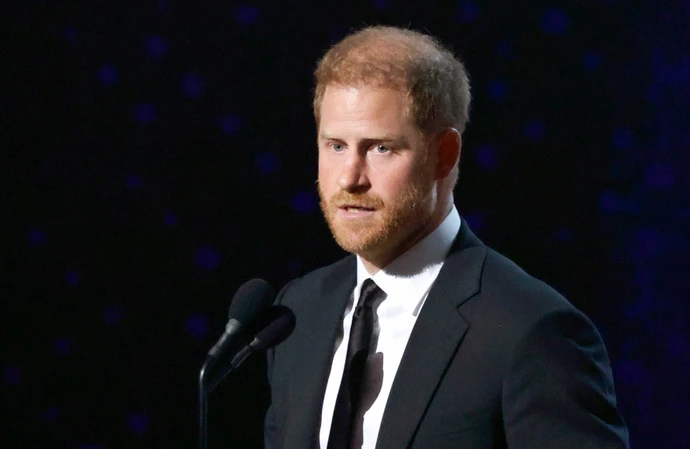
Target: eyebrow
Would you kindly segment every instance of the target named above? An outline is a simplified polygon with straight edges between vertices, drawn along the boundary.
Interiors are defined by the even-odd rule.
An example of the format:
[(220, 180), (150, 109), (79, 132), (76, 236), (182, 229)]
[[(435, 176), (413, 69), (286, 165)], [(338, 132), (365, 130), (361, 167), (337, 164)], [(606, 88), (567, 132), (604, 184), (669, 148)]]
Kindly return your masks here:
[[(406, 138), (402, 136), (384, 135), (382, 136), (370, 137), (361, 139), (358, 143), (358, 145), (363, 145), (368, 146), (372, 144), (389, 142), (393, 143), (397, 145), (407, 145), (408, 143)], [(319, 134), (319, 140), (343, 141), (343, 139), (332, 136), (325, 134)]]

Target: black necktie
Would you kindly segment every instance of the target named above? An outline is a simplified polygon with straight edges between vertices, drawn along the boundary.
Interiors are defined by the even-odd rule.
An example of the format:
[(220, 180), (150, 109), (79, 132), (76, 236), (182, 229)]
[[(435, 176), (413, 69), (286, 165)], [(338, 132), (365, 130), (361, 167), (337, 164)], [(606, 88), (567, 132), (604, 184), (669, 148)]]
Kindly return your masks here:
[(366, 279), (362, 286), (359, 300), (354, 312), (343, 375), (335, 406), (332, 424), (330, 430), (327, 449), (348, 449), (350, 445), (353, 431), (353, 418), (358, 406), (358, 402), (361, 396), (362, 381), (367, 359), (369, 355), (375, 320), (373, 305), (384, 293), (371, 279)]

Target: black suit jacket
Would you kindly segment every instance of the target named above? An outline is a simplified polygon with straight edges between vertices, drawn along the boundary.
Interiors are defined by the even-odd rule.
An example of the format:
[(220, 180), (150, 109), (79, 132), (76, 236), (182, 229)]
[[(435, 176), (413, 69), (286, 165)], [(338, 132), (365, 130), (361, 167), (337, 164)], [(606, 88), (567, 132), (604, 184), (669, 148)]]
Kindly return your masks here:
[[(480, 448), (543, 449), (629, 448), (627, 429), (618, 411), (609, 362), (601, 337), (591, 322), (558, 293), (482, 243), (463, 220), (461, 229), (417, 319), (390, 391), (376, 445), (377, 449), (415, 448), (420, 449)], [(272, 398), (265, 422), (266, 449), (317, 448), (321, 408), (337, 335), (341, 332), (343, 313), (356, 281), (356, 258), (352, 255), (332, 265), (315, 271), (286, 285), (276, 300), (294, 310), (297, 319), (295, 333), (268, 355), (268, 373)]]

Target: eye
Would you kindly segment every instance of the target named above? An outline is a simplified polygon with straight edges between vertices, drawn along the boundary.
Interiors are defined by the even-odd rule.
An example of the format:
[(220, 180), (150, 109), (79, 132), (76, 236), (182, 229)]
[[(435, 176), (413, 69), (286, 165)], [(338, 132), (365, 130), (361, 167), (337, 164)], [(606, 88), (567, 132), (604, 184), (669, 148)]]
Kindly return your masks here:
[(336, 152), (340, 152), (344, 150), (344, 146), (342, 144), (338, 143), (333, 143), (329, 146)]
[(376, 145), (374, 148), (377, 153), (380, 154), (384, 154), (389, 152), (390, 150), (389, 148), (383, 145)]

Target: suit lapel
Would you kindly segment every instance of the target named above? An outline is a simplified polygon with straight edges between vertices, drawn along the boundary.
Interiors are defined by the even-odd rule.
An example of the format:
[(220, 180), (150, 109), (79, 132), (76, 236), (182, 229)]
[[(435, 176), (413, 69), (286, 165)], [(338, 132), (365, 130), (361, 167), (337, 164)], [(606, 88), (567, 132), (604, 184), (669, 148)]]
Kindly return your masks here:
[[(356, 282), (356, 266), (354, 257), (348, 257), (335, 267), (311, 293), (315, 299), (298, 319), (298, 327), (302, 319), (304, 332), (301, 332), (300, 347), (309, 349), (307, 356), (298, 362), (301, 366), (293, 372), (300, 374), (291, 379), (290, 398), (292, 413), (286, 419), (284, 448), (307, 447), (318, 447), (318, 436), (323, 399), (328, 378), (336, 339), (341, 328), (343, 314)], [(305, 446), (305, 442), (310, 442), (309, 446)]]
[(413, 438), (426, 410), (447, 367), (470, 325), (457, 311), (457, 307), (479, 291), (479, 281), (486, 249), (470, 230), (467, 224), (463, 219), (461, 229), (438, 277), (431, 289), (414, 327), (395, 377), (384, 413), (376, 446), (378, 448), (403, 448), (408, 447)]

